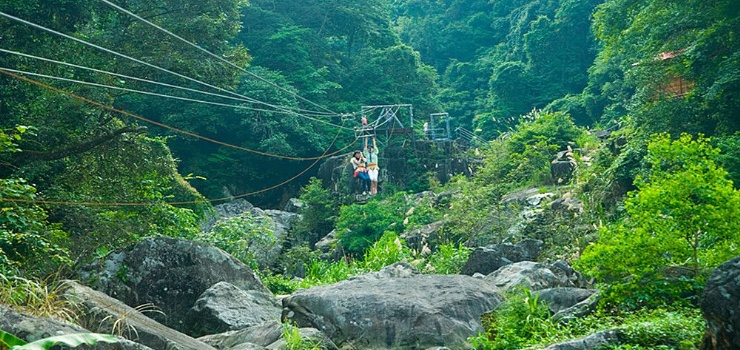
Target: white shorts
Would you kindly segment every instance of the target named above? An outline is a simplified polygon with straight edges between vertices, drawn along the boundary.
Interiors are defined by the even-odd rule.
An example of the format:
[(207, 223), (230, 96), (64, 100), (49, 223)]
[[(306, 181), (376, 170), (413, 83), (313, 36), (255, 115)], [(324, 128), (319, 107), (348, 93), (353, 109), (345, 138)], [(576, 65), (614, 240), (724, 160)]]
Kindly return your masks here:
[(378, 168), (374, 168), (376, 169), (368, 170), (368, 174), (370, 179), (370, 181), (377, 182), (378, 180), (378, 174), (379, 172)]

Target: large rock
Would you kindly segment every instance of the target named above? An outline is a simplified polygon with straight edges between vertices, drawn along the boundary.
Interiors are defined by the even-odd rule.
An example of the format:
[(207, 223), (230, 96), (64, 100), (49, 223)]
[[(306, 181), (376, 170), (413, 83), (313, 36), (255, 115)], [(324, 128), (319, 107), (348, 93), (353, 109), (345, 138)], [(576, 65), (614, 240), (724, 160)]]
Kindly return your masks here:
[(461, 275), (419, 275), (406, 266), (397, 264), (382, 272), (329, 285), (298, 291), (283, 300), (283, 318), (294, 322), (300, 327), (312, 327), (320, 330), (341, 347), (352, 346), (359, 349), (422, 349), (435, 346), (449, 346), (456, 349), (469, 348), (467, 338), (482, 331), (480, 319), (481, 315), (494, 309), (503, 299), (498, 290), (483, 280)]
[(515, 262), (536, 260), (543, 245), (542, 241), (529, 239), (514, 245), (506, 243), (476, 248), (471, 254), (461, 271), (461, 274), (470, 275), (477, 273), (488, 274), (497, 270), (502, 267)]
[(265, 242), (261, 242), (261, 244), (251, 244), (249, 250), (255, 257), (260, 268), (265, 269), (275, 264), (283, 249), (283, 243), (287, 236), (288, 232), (292, 227), (294, 223), (301, 219), (301, 215), (299, 214), (278, 210), (264, 210), (255, 207), (250, 211), (252, 216), (267, 221), (272, 231), (273, 238), (269, 243)]
[(555, 314), (563, 310), (570, 308), (587, 299), (597, 291), (593, 289), (589, 289), (566, 287), (558, 287), (545, 289), (539, 291), (539, 300), (545, 302), (549, 308), (551, 313)]
[[(599, 302), (601, 298), (600, 292), (597, 290), (585, 299), (569, 307), (556, 311), (552, 317), (553, 321), (568, 321), (586, 316), (596, 311)], [(592, 291), (589, 289), (585, 289), (583, 290)]]
[(605, 330), (607, 331), (602, 331), (589, 335), (585, 337), (562, 343), (551, 345), (543, 350), (586, 350), (606, 348), (612, 345), (616, 345), (620, 343), (622, 334), (620, 330)]
[(82, 309), (86, 323), (95, 327), (94, 331), (102, 333), (119, 333), (127, 338), (155, 349), (182, 350), (216, 350), (206, 344), (163, 325), (146, 316), (142, 312), (104, 294), (72, 281), (66, 281), (68, 288), (63, 296)]
[(701, 303), (701, 310), (707, 322), (707, 327), (702, 344), (701, 350), (721, 350), (740, 349), (740, 255), (726, 262), (715, 269), (706, 284)]
[(243, 344), (253, 344), (259, 346), (265, 347), (279, 340), (282, 334), (282, 324), (275, 320), (270, 320), (256, 325), (239, 330), (204, 336), (198, 339), (220, 350), (231, 349)]
[(438, 221), (423, 226), (405, 233), (401, 237), (406, 243), (409, 248), (418, 252), (430, 251), (429, 245), (434, 242), (437, 242), (441, 232), (444, 227), (445, 223), (444, 221)]
[(257, 291), (245, 291), (227, 282), (219, 282), (204, 292), (196, 302), (191, 311), (191, 317), (194, 321), (190, 326), (188, 333), (197, 336), (220, 333), (232, 330), (237, 330), (262, 323), (269, 320), (279, 320), (281, 313), (281, 305), (273, 295)]
[(304, 202), (299, 199), (295, 198), (290, 198), (286, 204), (284, 208), (284, 211), (292, 213), (300, 213), (300, 212), (305, 205)]
[(250, 212), (254, 207), (251, 203), (243, 199), (239, 199), (214, 206), (215, 214), (208, 218), (201, 229), (203, 232), (207, 232), (211, 230), (213, 226), (219, 219), (239, 216), (246, 212)]
[(552, 264), (544, 264), (527, 261), (522, 261), (505, 266), (483, 278), (504, 291), (512, 290), (517, 287), (523, 287), (533, 290), (540, 290), (548, 288), (563, 287), (570, 287), (583, 288), (587, 286), (585, 279), (577, 272), (571, 268), (564, 262), (558, 261)]
[(575, 173), (578, 168), (578, 164), (574, 156), (572, 150), (559, 152), (557, 156), (551, 163), (551, 174), (553, 178), (557, 184), (562, 184), (567, 183), (573, 178)]
[[(59, 335), (83, 333), (89, 333), (92, 331), (82, 327), (51, 318), (30, 316), (7, 307), (0, 305), (0, 329), (10, 333), (28, 342)], [(152, 350), (151, 348), (131, 341), (126, 339), (120, 338), (118, 343), (99, 343), (93, 346), (90, 346), (86, 349), (101, 350)]]
[(103, 261), (88, 267), (81, 274), (81, 278), (95, 288), (133, 307), (144, 304), (150, 303), (161, 309), (166, 316), (152, 315), (158, 322), (185, 333), (194, 320), (189, 318), (190, 309), (203, 292), (215, 284), (224, 281), (244, 290), (252, 290), (270, 293), (262, 284), (260, 280), (247, 266), (218, 248), (197, 242), (161, 237), (146, 239), (130, 249), (112, 254)]

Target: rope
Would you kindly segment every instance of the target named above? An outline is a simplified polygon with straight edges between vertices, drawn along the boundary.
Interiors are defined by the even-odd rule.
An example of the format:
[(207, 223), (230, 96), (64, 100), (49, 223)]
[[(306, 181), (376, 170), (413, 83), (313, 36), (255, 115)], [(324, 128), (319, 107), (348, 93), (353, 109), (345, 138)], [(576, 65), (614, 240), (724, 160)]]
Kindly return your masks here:
[[(64, 90), (59, 89), (32, 79), (15, 74), (4, 70), (0, 68), (0, 73), (22, 80), (47, 89), (60, 93), (79, 100), (119, 114), (123, 115), (173, 131), (199, 139), (223, 146), (248, 152), (264, 156), (282, 159), (300, 161), (325, 159), (324, 155), (316, 157), (296, 157), (279, 155), (255, 150), (227, 143), (203, 136), (187, 131), (162, 123), (158, 122), (121, 110), (111, 107)], [(330, 156), (338, 153), (340, 151), (330, 154)]]

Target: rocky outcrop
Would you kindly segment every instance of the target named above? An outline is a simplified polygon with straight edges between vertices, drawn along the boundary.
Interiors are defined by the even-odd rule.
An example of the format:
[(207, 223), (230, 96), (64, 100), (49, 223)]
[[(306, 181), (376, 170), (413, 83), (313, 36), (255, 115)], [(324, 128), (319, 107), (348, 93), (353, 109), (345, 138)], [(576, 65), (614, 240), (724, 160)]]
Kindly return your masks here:
[(418, 252), (430, 252), (430, 242), (437, 242), (441, 231), (444, 227), (445, 223), (444, 221), (438, 221), (423, 226), (419, 228), (404, 233), (401, 237), (406, 243), (409, 248)]
[(701, 302), (701, 310), (707, 322), (707, 327), (702, 344), (701, 350), (721, 350), (740, 349), (740, 255), (722, 264), (713, 271), (705, 287)]
[(150, 303), (161, 309), (165, 315), (152, 315), (158, 322), (185, 333), (194, 320), (189, 317), (190, 309), (203, 292), (218, 282), (225, 281), (243, 290), (251, 290), (270, 293), (262, 284), (258, 277), (244, 264), (216, 247), (196, 242), (160, 237), (144, 240), (130, 249), (111, 254), (104, 260), (87, 267), (81, 274), (81, 279), (97, 289), (133, 307), (144, 304)]
[[(26, 341), (30, 342), (48, 337), (67, 334), (90, 333), (90, 330), (55, 319), (42, 317), (37, 317), (24, 314), (10, 308), (0, 305), (0, 329), (10, 333)], [(126, 339), (120, 338), (118, 343), (99, 343), (95, 345), (86, 347), (86, 349), (99, 350), (152, 350), (151, 348), (131, 341)]]
[(589, 289), (566, 287), (558, 287), (545, 289), (539, 291), (539, 300), (545, 302), (549, 308), (551, 313), (555, 314), (572, 307), (585, 300), (597, 291), (593, 289)]
[(461, 274), (470, 275), (477, 273), (488, 274), (497, 270), (502, 267), (515, 262), (526, 261), (535, 261), (544, 243), (538, 240), (525, 240), (515, 245), (506, 243), (477, 248), (473, 251), (462, 269)]
[(616, 345), (620, 343), (621, 333), (619, 330), (608, 330), (595, 333), (582, 338), (562, 343), (551, 345), (543, 350), (587, 350), (605, 348), (611, 345)]
[(558, 261), (552, 264), (544, 264), (527, 261), (523, 261), (505, 266), (483, 278), (502, 290), (508, 291), (520, 286), (533, 290), (540, 290), (548, 288), (563, 287), (568, 287), (585, 288), (587, 284), (583, 276), (564, 262)]
[(226, 282), (219, 282), (204, 292), (195, 303), (191, 311), (190, 319), (194, 320), (189, 327), (188, 333), (197, 336), (220, 333), (232, 330), (237, 330), (262, 323), (269, 320), (279, 321), (281, 313), (281, 305), (273, 295), (258, 291), (246, 291)]
[[(557, 311), (552, 317), (554, 321), (569, 320), (586, 316), (596, 311), (599, 302), (601, 297), (600, 293), (597, 289), (596, 291), (583, 300), (569, 307)], [(589, 289), (585, 289), (583, 290), (592, 291)]]
[[(198, 339), (211, 345), (219, 350), (252, 350), (275, 349), (289, 349), (287, 340), (283, 337), (284, 326), (276, 321), (272, 320), (261, 324), (245, 328), (240, 330), (205, 336)], [(300, 338), (317, 345), (319, 349), (336, 350), (336, 345), (320, 331), (314, 328), (299, 328), (298, 331)]]
[(93, 327), (95, 332), (104, 333), (118, 333), (125, 337), (154, 349), (185, 350), (216, 350), (206, 344), (163, 325), (146, 316), (142, 312), (104, 294), (72, 281), (67, 281), (68, 288), (65, 292), (65, 298), (79, 306), (84, 316), (85, 323)]
[(557, 185), (558, 184), (564, 184), (570, 182), (578, 168), (578, 164), (572, 151), (568, 150), (569, 151), (563, 151), (558, 153), (556, 158), (551, 163), (551, 174)]
[(263, 348), (279, 340), (282, 334), (282, 324), (275, 320), (266, 321), (266, 322), (239, 330), (204, 336), (198, 339), (220, 350), (228, 349), (232, 349), (244, 344), (250, 344), (263, 347)]
[(324, 286), (298, 291), (283, 300), (283, 319), (293, 321), (300, 327), (311, 327), (319, 329), (338, 345), (369, 349), (423, 349), (435, 346), (447, 346), (458, 349), (468, 347), (467, 338), (478, 334), (482, 329), (480, 321), (481, 315), (494, 309), (503, 300), (499, 291), (483, 280), (461, 275), (420, 275), (404, 264), (396, 264), (378, 273)]
[(207, 232), (211, 230), (213, 226), (219, 219), (239, 216), (246, 212), (249, 212), (256, 207), (244, 199), (238, 199), (214, 206), (215, 212), (205, 223), (201, 229), (203, 232)]
[(290, 198), (286, 204), (284, 208), (284, 211), (292, 213), (300, 213), (305, 204), (299, 199), (295, 198)]

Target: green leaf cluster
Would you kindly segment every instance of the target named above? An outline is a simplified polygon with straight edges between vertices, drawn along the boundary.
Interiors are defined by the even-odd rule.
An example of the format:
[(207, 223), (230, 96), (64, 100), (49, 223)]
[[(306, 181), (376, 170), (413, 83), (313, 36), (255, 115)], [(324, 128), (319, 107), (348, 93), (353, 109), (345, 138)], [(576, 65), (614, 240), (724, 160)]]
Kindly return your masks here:
[(120, 340), (113, 335), (93, 333), (84, 333), (68, 334), (57, 336), (48, 337), (31, 342), (26, 342), (5, 331), (0, 330), (0, 345), (2, 345), (10, 350), (48, 350), (60, 345), (73, 348), (83, 345), (94, 345), (99, 342), (112, 343), (116, 343)]

